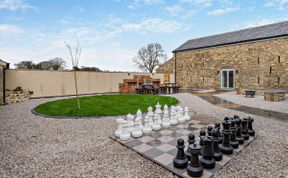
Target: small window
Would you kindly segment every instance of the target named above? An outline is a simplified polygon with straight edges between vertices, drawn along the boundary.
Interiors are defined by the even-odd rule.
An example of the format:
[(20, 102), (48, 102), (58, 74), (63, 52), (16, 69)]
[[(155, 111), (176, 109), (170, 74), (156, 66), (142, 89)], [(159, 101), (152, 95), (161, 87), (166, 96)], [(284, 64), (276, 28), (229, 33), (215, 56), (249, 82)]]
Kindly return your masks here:
[(257, 83), (260, 84), (260, 77), (257, 78)]
[(278, 77), (278, 86), (280, 83), (280, 77)]
[(278, 58), (278, 63), (281, 63), (281, 59), (279, 55)]
[(204, 61), (202, 65), (203, 65), (204, 68), (205, 66), (205, 62)]
[(272, 65), (270, 68), (270, 74), (272, 74)]
[(260, 64), (260, 58), (258, 57), (257, 63)]
[(203, 84), (204, 82), (204, 76), (203, 78)]

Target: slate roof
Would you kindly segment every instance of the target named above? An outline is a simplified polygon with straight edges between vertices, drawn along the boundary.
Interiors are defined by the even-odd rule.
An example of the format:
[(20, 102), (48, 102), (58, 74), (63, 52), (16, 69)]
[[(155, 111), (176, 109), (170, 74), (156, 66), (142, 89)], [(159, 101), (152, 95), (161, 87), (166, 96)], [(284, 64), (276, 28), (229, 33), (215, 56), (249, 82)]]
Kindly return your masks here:
[(283, 21), (285, 22), (276, 23), (257, 27), (245, 29), (237, 31), (229, 32), (215, 35), (211, 36), (205, 37), (189, 40), (174, 50), (173, 52), (183, 51), (188, 50), (192, 50), (204, 48), (214, 47), (218, 46), (231, 44), (244, 42), (260, 40), (277, 37), (284, 36), (288, 35), (288, 21)]

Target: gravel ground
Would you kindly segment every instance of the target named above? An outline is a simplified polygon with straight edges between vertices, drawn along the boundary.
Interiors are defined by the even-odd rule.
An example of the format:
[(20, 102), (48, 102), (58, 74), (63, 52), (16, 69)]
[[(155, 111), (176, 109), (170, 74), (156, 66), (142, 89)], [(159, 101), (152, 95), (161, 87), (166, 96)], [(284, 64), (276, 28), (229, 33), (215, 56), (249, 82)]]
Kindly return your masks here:
[[(65, 120), (49, 119), (31, 114), (30, 110), (35, 106), (50, 99), (38, 99), (29, 101), (22, 103), (9, 105), (0, 107), (0, 177), (104, 177), (173, 177), (171, 173), (162, 168), (132, 151), (109, 139), (108, 136), (115, 130), (116, 126), (115, 121), (116, 117), (107, 117), (91, 119)], [(288, 136), (287, 131), (288, 127), (288, 123), (255, 116), (255, 128), (259, 136), (242, 152), (233, 160), (222, 169), (215, 177), (279, 177), (288, 175)], [(211, 122), (221, 119), (225, 116), (237, 114), (243, 117), (248, 115), (240, 112), (214, 106), (198, 97), (185, 93), (173, 95), (181, 101), (181, 105), (188, 106), (199, 115), (204, 115), (211, 116)]]
[(266, 101), (264, 100), (264, 96), (255, 95), (255, 97), (253, 98), (247, 98), (243, 95), (237, 95), (236, 92), (232, 91), (234, 92), (226, 92), (214, 95), (220, 98), (228, 100), (237, 104), (263, 109), (275, 111), (279, 112), (288, 113), (288, 99), (285, 100), (280, 102), (272, 102)]

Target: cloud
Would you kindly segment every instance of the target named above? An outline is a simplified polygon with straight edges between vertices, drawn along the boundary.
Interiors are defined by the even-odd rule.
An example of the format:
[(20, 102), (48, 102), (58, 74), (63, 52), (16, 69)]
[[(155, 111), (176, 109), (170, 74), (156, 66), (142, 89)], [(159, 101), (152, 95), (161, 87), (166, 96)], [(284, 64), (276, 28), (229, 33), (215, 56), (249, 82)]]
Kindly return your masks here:
[(208, 7), (212, 5), (213, 1), (211, 0), (179, 0), (180, 3), (187, 3), (195, 5), (204, 7)]
[(258, 19), (251, 21), (246, 21), (242, 23), (238, 24), (232, 25), (232, 30), (236, 30), (246, 28), (250, 28), (259, 26), (266, 25), (279, 22), (283, 21), (288, 20), (288, 17), (283, 17), (279, 18), (264, 18)]
[(217, 9), (213, 11), (206, 13), (209, 15), (213, 16), (225, 14), (237, 11), (241, 8), (234, 7), (236, 8), (228, 7), (227, 8), (223, 8)]
[(284, 10), (288, 5), (288, 0), (268, 0), (264, 5), (264, 7), (274, 7), (279, 9), (280, 10)]
[(141, 6), (146, 5), (151, 5), (155, 6), (161, 4), (165, 3), (164, 2), (163, 0), (133, 0), (133, 2), (127, 7), (131, 9), (135, 9)]
[(36, 8), (31, 5), (27, 3), (23, 0), (0, 0), (0, 9), (16, 10), (21, 9), (34, 9)]
[(16, 36), (21, 34), (25, 31), (19, 27), (15, 25), (5, 24), (0, 24), (0, 38), (10, 37), (12, 36)]
[(168, 6), (164, 9), (172, 16), (177, 16), (185, 10), (180, 6), (178, 5), (174, 5), (172, 6)]

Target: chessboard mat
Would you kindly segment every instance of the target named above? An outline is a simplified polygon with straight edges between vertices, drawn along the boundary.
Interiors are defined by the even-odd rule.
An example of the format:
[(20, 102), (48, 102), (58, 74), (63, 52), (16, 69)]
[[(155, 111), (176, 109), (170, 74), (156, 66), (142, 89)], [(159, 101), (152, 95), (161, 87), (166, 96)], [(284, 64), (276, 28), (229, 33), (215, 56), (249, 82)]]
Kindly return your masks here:
[[(176, 145), (179, 138), (183, 138), (185, 142), (185, 151), (187, 150), (188, 144), (187, 140), (188, 138), (188, 134), (192, 132), (195, 136), (196, 140), (196, 143), (199, 143), (199, 133), (201, 129), (207, 130), (208, 125), (204, 125), (200, 123), (200, 121), (193, 120), (183, 125), (178, 125), (169, 127), (171, 128), (154, 131), (150, 134), (145, 134), (139, 138), (135, 138), (131, 137), (128, 141), (122, 141), (115, 136), (114, 134), (110, 136), (110, 138), (131, 149), (135, 151), (139, 154), (159, 165), (181, 178), (188, 178), (192, 177), (188, 175), (186, 169), (181, 169), (175, 168), (173, 164), (173, 160), (176, 155), (177, 151)], [(250, 136), (249, 139), (244, 142), (244, 144), (239, 145), (239, 148), (233, 150), (233, 154), (229, 155), (224, 155), (222, 160), (216, 162), (215, 168), (211, 169), (204, 169), (203, 173), (202, 178), (210, 177), (213, 175), (229, 162), (230, 160), (238, 154), (255, 139), (257, 135), (253, 137)]]

